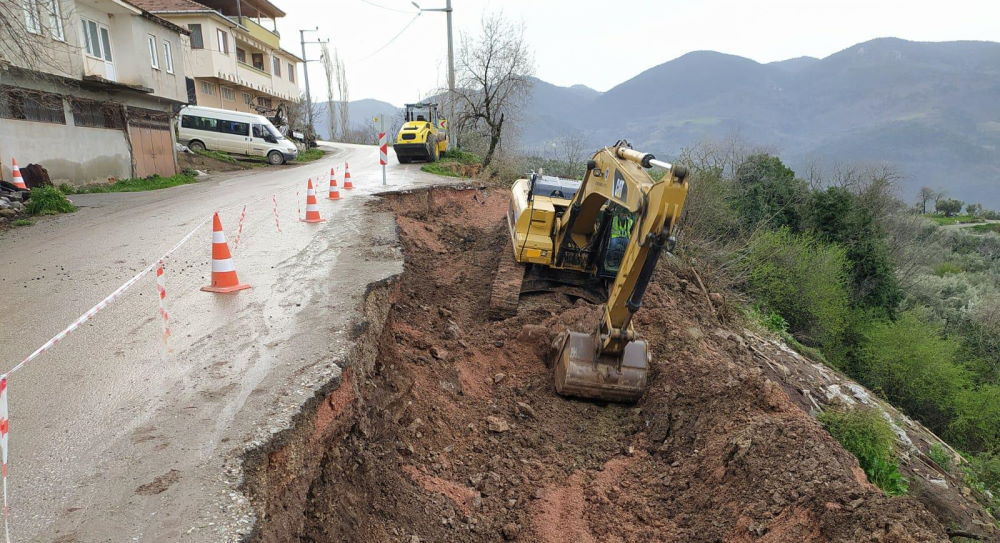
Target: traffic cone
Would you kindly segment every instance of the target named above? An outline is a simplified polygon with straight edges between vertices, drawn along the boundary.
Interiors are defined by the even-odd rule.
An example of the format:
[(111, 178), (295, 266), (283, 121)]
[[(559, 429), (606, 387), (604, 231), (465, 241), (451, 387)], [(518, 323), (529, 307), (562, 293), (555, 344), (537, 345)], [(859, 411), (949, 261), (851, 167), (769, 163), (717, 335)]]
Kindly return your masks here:
[(349, 170), (349, 165), (346, 161), (345, 164), (344, 183), (343, 188), (346, 190), (354, 188), (351, 180), (351, 176)]
[(340, 199), (339, 191), (337, 189), (337, 182), (335, 176), (334, 168), (331, 167), (330, 172), (330, 179), (328, 193), (328, 200), (336, 200)]
[(12, 182), (17, 188), (22, 189), (26, 189), (28, 188), (25, 183), (21, 174), (18, 166), (15, 159), (12, 156), (12, 175), (13, 179)]
[(306, 211), (305, 218), (299, 220), (309, 223), (315, 223), (324, 222), (326, 219), (321, 218), (318, 209), (315, 191), (310, 177), (308, 183), (307, 190)]
[(245, 289), (252, 288), (247, 284), (241, 284), (238, 279), (218, 213), (216, 212), (213, 218), (212, 255), (212, 285), (201, 287), (202, 291), (218, 293), (229, 293)]

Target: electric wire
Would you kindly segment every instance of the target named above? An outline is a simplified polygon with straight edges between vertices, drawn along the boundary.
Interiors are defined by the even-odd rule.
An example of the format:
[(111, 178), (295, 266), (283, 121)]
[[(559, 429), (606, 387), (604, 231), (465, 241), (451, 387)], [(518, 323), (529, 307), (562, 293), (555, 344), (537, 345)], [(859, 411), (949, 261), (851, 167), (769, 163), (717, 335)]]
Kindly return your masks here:
[(373, 2), (369, 0), (361, 0), (361, 2), (366, 4), (386, 10), (395, 12), (400, 13), (404, 13), (409, 14), (413, 13), (412, 11), (404, 10), (399, 9), (386, 6)]
[(399, 32), (395, 35), (389, 41), (373, 52), (360, 60), (361, 61), (367, 60), (376, 55), (385, 49), (390, 45), (397, 39), (418, 19), (421, 14), (419, 11), (410, 21), (406, 23)]

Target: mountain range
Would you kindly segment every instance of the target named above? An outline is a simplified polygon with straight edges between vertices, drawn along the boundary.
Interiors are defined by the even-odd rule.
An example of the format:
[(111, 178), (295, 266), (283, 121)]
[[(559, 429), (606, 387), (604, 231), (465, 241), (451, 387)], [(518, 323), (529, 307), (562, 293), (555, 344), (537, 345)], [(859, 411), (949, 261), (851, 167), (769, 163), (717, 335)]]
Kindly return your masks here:
[(1000, 43), (963, 41), (949, 42), (914, 42), (893, 38), (881, 38), (858, 44), (821, 59), (804, 57), (768, 63), (711, 51), (695, 51), (649, 69), (603, 93), (580, 85), (562, 87), (536, 80), (523, 112), (519, 143), (526, 147), (545, 145), (564, 137), (576, 137), (595, 148), (626, 138), (639, 148), (669, 160), (685, 148), (703, 141), (724, 139), (736, 135), (747, 143), (771, 148), (794, 169), (872, 162), (893, 164), (903, 176), (901, 195), (910, 200), (922, 185), (945, 191), (952, 197), (1000, 209)]

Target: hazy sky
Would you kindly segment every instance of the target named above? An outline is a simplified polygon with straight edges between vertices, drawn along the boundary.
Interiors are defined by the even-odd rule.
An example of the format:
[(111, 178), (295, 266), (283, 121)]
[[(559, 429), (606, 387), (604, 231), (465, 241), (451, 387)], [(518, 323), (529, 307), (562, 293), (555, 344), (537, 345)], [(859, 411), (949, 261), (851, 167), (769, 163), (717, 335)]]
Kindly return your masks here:
[[(806, 55), (823, 57), (865, 40), (888, 36), (921, 41), (974, 40), (1000, 41), (1000, 0), (790, 0), (453, 0), (456, 55), (463, 33), (475, 33), (484, 12), (502, 11), (506, 18), (525, 23), (525, 37), (534, 52), (536, 77), (563, 86), (581, 83), (603, 92), (645, 70), (694, 50), (715, 50), (766, 62)], [(352, 99), (375, 98), (398, 104), (413, 101), (446, 84), (446, 19), (443, 13), (425, 12), (414, 20), (416, 10), (408, 0), (271, 0), (289, 15), (277, 22), (284, 48), (301, 55), (298, 29), (319, 27), (319, 32), (306, 34), (313, 39), (327, 37), (345, 61)], [(324, 67), (318, 61), (308, 63), (314, 100), (326, 100)], [(445, 0), (416, 0), (424, 8), (444, 7)], [(319, 59), (320, 45), (306, 45), (309, 58)], [(408, 24), (406, 30), (382, 50), (378, 51)]]

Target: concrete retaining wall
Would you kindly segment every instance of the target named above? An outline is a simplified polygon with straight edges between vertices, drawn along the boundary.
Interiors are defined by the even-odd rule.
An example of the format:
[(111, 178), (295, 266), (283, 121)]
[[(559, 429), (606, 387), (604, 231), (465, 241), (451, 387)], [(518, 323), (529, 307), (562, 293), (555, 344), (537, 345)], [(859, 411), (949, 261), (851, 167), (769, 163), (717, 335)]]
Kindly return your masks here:
[(131, 159), (125, 135), (122, 130), (85, 127), (5, 119), (0, 119), (0, 171), (5, 180), (11, 180), (11, 157), (15, 157), (20, 167), (34, 162), (46, 168), (54, 184), (66, 182), (77, 185), (107, 180), (108, 177), (127, 178), (131, 176)]

